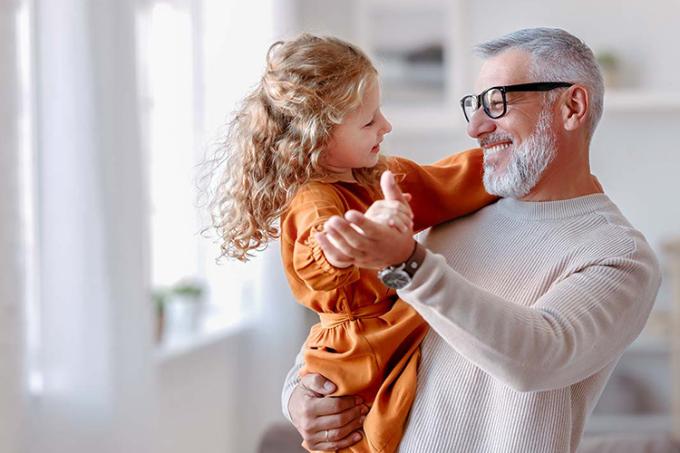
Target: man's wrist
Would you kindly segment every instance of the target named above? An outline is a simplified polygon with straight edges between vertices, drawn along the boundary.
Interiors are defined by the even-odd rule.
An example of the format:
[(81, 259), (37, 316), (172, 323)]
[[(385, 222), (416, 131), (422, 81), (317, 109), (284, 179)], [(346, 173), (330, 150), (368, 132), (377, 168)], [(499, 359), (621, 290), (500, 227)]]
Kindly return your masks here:
[(426, 256), (426, 249), (414, 240), (414, 248), (410, 256), (404, 261), (396, 265), (386, 267), (378, 271), (378, 276), (382, 283), (391, 288), (400, 289), (410, 284), (416, 272), (422, 265)]
[(426, 250), (421, 244), (416, 241), (415, 242), (413, 251), (409, 257), (404, 263), (404, 271), (408, 273), (411, 278), (413, 278), (416, 272), (422, 265), (426, 256)]
[(418, 244), (416, 240), (412, 238), (412, 244), (409, 249), (410, 251), (406, 258), (394, 263), (384, 267), (397, 267), (409, 261), (414, 255), (416, 251)]

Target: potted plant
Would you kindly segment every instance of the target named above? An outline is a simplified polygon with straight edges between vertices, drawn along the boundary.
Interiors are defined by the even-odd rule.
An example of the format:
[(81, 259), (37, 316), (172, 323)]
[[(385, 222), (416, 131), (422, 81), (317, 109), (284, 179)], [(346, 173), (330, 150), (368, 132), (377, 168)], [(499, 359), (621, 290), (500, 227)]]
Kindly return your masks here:
[(157, 342), (161, 341), (163, 336), (165, 320), (165, 305), (168, 297), (167, 290), (163, 288), (157, 288), (152, 291), (152, 300), (154, 305), (155, 321), (155, 338)]
[(171, 331), (173, 335), (186, 335), (198, 329), (203, 312), (203, 302), (204, 288), (202, 284), (195, 280), (183, 280), (169, 288), (159, 287), (152, 292), (152, 298), (156, 307), (157, 319), (156, 337), (158, 341), (162, 340), (166, 333)]

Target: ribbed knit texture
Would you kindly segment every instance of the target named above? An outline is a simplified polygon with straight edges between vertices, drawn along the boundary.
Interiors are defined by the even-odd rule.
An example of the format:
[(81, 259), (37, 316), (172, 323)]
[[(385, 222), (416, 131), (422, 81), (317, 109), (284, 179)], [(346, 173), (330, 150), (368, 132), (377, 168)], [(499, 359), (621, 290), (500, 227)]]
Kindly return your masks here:
[[(415, 400), (399, 451), (404, 453), (437, 452), (575, 452), (578, 446), (587, 415), (591, 412), (624, 348), (638, 336), (653, 304), (660, 278), (657, 261), (642, 235), (631, 227), (607, 196), (599, 194), (562, 201), (533, 203), (504, 199), (468, 217), (435, 228), (422, 240), (431, 252), (409, 286), (398, 293), (429, 322), (432, 329), (424, 341)], [(290, 375), (283, 393), (284, 413), (296, 379)]]

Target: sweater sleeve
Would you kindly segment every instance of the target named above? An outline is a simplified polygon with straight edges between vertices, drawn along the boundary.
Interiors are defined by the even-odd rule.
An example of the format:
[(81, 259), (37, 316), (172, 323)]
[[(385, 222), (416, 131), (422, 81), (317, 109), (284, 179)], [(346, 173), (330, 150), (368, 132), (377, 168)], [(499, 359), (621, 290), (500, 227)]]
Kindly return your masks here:
[(326, 258), (320, 246), (314, 237), (314, 233), (322, 231), (324, 223), (331, 217), (335, 215), (342, 216), (345, 210), (341, 199), (327, 186), (319, 184), (304, 190), (298, 195), (282, 220), (282, 240), (287, 242), (293, 247), (292, 258), (292, 266), (296, 275), (310, 288), (317, 291), (334, 289), (351, 283), (359, 279), (359, 269), (355, 266), (344, 268), (338, 268), (332, 265)]
[(430, 252), (409, 286), (399, 291), (400, 297), (412, 305), (439, 335), (455, 350), (484, 371), (518, 391), (543, 391), (566, 387), (587, 378), (620, 356), (626, 347), (639, 335), (651, 310), (660, 281), (658, 265), (649, 245), (637, 243), (627, 255), (602, 259), (558, 281), (531, 306), (522, 306), (492, 294), (476, 286), (448, 266), (444, 257)]
[(483, 157), (481, 149), (477, 148), (451, 155), (431, 165), (419, 165), (407, 159), (396, 157), (391, 160), (390, 167), (396, 177), (402, 191), (410, 193), (412, 197), (410, 204), (414, 213), (414, 230), (419, 231), (451, 219), (471, 213), (498, 199), (485, 191), (483, 184)]
[(303, 347), (297, 355), (293, 366), (289, 371), (285, 379), (281, 395), (282, 413), (292, 424), (292, 420), (288, 408), (288, 404), (293, 391), (300, 381), (300, 371), (304, 364), (303, 353)]

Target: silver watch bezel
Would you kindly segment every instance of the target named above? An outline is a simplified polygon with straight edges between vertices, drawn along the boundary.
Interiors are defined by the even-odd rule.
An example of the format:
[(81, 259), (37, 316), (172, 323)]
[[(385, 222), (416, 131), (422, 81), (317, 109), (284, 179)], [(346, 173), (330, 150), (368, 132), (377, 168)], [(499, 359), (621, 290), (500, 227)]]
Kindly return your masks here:
[(413, 278), (405, 271), (406, 263), (402, 263), (397, 266), (390, 266), (379, 270), (378, 275), (379, 278), (385, 286), (398, 290), (408, 285)]

